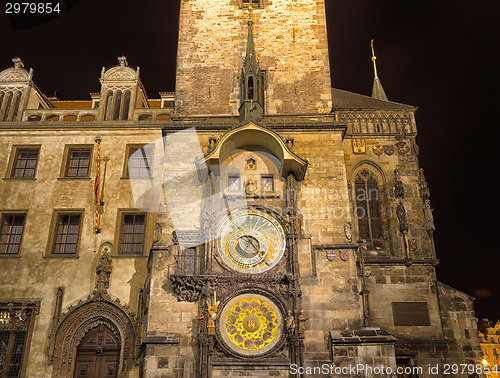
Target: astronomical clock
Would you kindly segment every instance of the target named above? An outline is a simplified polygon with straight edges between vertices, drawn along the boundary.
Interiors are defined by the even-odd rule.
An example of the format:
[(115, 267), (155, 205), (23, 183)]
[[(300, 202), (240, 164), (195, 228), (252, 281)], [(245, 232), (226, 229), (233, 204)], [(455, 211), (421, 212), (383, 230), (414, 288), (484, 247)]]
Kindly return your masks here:
[(267, 272), (275, 266), (282, 259), (285, 249), (285, 234), (283, 228), (279, 222), (266, 212), (257, 210), (245, 210), (237, 213), (228, 218), (220, 227), (217, 245), (217, 252), (224, 263), (228, 268), (241, 273), (255, 274)]

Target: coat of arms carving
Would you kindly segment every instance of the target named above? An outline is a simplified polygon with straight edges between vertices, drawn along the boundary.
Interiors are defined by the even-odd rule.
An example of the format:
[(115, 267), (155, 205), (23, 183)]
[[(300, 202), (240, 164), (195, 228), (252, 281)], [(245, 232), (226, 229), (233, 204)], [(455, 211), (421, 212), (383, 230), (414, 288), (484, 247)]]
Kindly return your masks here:
[(394, 154), (395, 150), (394, 145), (384, 145), (383, 148), (384, 148), (384, 152), (388, 155), (389, 155), (389, 156)]
[(382, 154), (384, 150), (384, 147), (380, 145), (375, 145), (377, 146), (373, 146), (373, 150), (376, 155), (378, 156)]
[(406, 142), (402, 141), (399, 142), (395, 144), (397, 148), (398, 154), (407, 154), (410, 150), (410, 148)]
[(353, 148), (353, 152), (356, 154), (365, 154), (366, 152), (366, 141), (363, 139), (353, 139), (352, 142)]

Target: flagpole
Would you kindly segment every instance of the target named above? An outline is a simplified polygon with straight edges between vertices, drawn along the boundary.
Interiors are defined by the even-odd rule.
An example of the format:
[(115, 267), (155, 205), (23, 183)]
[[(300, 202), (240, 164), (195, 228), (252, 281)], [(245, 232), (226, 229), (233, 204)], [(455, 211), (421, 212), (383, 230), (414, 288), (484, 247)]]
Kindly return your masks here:
[(94, 140), (97, 145), (97, 157), (96, 172), (96, 176), (94, 184), (95, 204), (95, 226), (94, 230), (95, 234), (100, 233), (99, 222), (99, 212), (100, 200), (99, 195), (100, 173), (100, 146), (102, 139), (101, 137), (96, 137)]

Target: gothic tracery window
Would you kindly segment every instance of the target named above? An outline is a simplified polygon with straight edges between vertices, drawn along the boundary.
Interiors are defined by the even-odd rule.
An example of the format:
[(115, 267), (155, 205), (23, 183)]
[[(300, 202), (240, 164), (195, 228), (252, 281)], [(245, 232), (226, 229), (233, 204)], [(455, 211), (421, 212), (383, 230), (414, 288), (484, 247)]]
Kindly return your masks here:
[(12, 90), (8, 90), (4, 91), (0, 91), (0, 121), (15, 121), (18, 115), (21, 97), (21, 91), (14, 89)]
[(366, 169), (362, 169), (356, 176), (355, 181), (355, 200), (356, 206), (355, 213), (358, 223), (360, 239), (369, 240), (373, 240), (382, 239), (382, 226), (380, 208), (380, 195), (377, 178), (372, 172)]

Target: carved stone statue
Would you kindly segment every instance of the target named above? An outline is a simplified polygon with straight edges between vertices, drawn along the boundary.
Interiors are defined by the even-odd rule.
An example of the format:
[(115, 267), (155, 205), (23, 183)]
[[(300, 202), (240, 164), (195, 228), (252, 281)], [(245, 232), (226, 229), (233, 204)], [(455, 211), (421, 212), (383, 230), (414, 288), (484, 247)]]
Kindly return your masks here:
[(118, 56), (118, 61), (120, 66), (125, 67), (123, 66), (128, 66), (128, 64), (127, 60), (125, 56), (120, 56), (119, 58)]
[(179, 245), (179, 243), (176, 231), (174, 231), (176, 230), (172, 231), (172, 244), (175, 245)]
[(218, 305), (221, 303), (218, 301), (212, 306), (214, 307), (211, 306), (208, 300), (207, 301), (208, 313), (209, 315), (207, 323), (207, 333), (210, 335), (215, 335), (215, 319), (216, 321), (218, 314), (217, 316)]
[(112, 259), (110, 255), (109, 257), (108, 251), (109, 251), (108, 247), (105, 247), (101, 255), (100, 260), (96, 268), (97, 279), (96, 286), (97, 290), (103, 291), (109, 288), (109, 281), (110, 275), (112, 271), (112, 267), (111, 265)]
[(351, 222), (346, 222), (348, 223), (344, 224), (344, 232), (346, 240), (351, 241), (352, 239), (352, 226)]
[(205, 332), (205, 316), (203, 312), (200, 309), (199, 314), (196, 318), (198, 319), (198, 331), (201, 335), (202, 334)]
[(157, 223), (156, 224), (156, 225), (153, 236), (153, 240), (154, 244), (157, 244), (161, 239), (163, 229), (162, 228), (161, 224)]
[(289, 309), (286, 319), (286, 324), (287, 332), (289, 336), (293, 336), (296, 325), (294, 317), (292, 314), (292, 313)]
[(17, 57), (14, 57), (12, 60), (13, 64), (14, 62), (14, 67), (17, 68), (22, 68), (24, 67), (24, 63), (22, 62), (21, 58)]
[(397, 198), (404, 198), (404, 194), (405, 194), (403, 183), (400, 177), (400, 174), (398, 169), (396, 169), (394, 171), (395, 179), (395, 183), (394, 190), (396, 199)]
[(244, 182), (244, 184), (245, 192), (247, 196), (251, 196), (256, 195), (257, 191), (257, 180), (248, 179), (248, 180)]
[(308, 319), (304, 316), (304, 312), (305, 311), (301, 310), (298, 316), (298, 331), (299, 335), (303, 335), (305, 331), (305, 324)]
[(408, 231), (407, 216), (406, 210), (402, 202), (399, 202), (399, 203), (396, 209), (396, 212), (398, 219), (401, 233), (404, 233)]

